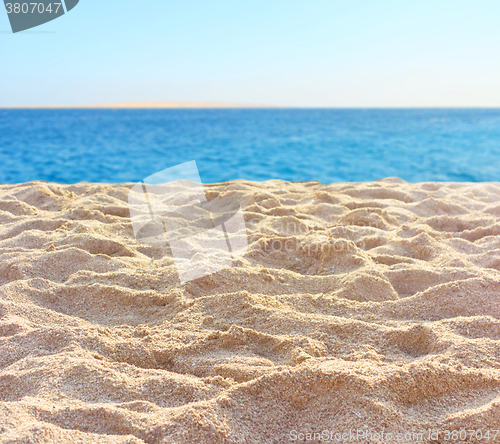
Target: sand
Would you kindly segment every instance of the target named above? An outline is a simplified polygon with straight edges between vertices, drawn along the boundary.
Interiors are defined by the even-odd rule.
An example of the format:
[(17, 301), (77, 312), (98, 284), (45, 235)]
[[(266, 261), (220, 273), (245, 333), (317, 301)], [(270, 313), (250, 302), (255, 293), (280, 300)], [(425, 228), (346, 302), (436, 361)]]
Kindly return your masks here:
[(500, 184), (434, 183), (409, 184), (393, 177), (377, 182), (335, 184), (237, 181), (206, 186), (208, 198), (223, 197), (238, 199), (244, 210), (249, 239), (249, 251), (231, 267), (181, 285), (172, 259), (157, 246), (140, 243), (133, 237), (126, 196), (133, 184), (93, 184), (61, 185), (43, 182), (0, 186), (0, 443), (229, 443), (344, 442), (374, 443), (397, 442), (500, 442), (500, 374)]

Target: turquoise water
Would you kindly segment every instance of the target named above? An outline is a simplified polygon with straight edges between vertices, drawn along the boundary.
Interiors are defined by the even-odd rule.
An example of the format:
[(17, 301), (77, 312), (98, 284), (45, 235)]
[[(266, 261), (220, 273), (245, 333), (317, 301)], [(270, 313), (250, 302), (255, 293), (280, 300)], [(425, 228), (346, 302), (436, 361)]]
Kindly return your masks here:
[(390, 176), (398, 176), (409, 182), (432, 181), (500, 181), (500, 110), (456, 109), (413, 110), (305, 109), (236, 109), (232, 110), (0, 110), (0, 183), (15, 183), (37, 180), (71, 183), (82, 181), (105, 182), (131, 182), (138, 181), (158, 171), (187, 161), (196, 160), (202, 181), (208, 183), (242, 178), (260, 181), (275, 178), (292, 181), (317, 180), (323, 183), (343, 181), (368, 181)]

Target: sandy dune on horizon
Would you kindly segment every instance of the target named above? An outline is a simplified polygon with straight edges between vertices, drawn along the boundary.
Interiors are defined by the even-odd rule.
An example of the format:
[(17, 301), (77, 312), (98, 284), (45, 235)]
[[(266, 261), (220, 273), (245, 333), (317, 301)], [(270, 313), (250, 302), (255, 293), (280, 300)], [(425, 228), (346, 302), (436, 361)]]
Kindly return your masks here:
[[(245, 213), (249, 243), (248, 253), (231, 267), (180, 286), (173, 258), (159, 248), (134, 239), (126, 198), (132, 184), (89, 184), (64, 185), (42, 182), (0, 186), (0, 443), (292, 443), (299, 433), (343, 433), (362, 428), (360, 443), (401, 442), (500, 442), (500, 434), (493, 439), (500, 420), (500, 183), (410, 183), (391, 178), (373, 182), (336, 184), (236, 181), (206, 186), (207, 198), (227, 197), (239, 200)], [(380, 433), (423, 433), (422, 440), (388, 441), (376, 436)], [(468, 429), (467, 440), (445, 441), (445, 433)], [(438, 441), (429, 438), (427, 430), (441, 430)]]
[(128, 102), (101, 104), (58, 105), (36, 105), (0, 106), (0, 109), (157, 109), (202, 109), (225, 108), (268, 108), (269, 106), (263, 105), (241, 104), (235, 103), (213, 102), (158, 102), (160, 101), (150, 102), (144, 101), (142, 102)]

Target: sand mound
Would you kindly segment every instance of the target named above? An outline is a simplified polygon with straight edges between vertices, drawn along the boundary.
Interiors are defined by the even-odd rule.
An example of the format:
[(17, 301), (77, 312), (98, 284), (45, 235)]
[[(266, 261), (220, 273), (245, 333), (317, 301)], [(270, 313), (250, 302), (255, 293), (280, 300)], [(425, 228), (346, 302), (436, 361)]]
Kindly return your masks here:
[[(0, 187), (0, 442), (129, 443), (437, 442), (500, 442), (500, 380), (500, 184), (426, 183), (411, 185), (396, 178), (374, 182), (333, 184), (238, 181), (207, 186), (207, 196), (237, 199), (243, 207), (249, 239), (248, 253), (233, 266), (181, 286), (173, 259), (158, 246), (140, 243), (133, 237), (126, 197), (132, 184), (114, 185), (92, 184), (60, 185), (41, 182)], [(467, 429), (467, 438), (451, 432)], [(396, 441), (398, 433), (415, 435)]]

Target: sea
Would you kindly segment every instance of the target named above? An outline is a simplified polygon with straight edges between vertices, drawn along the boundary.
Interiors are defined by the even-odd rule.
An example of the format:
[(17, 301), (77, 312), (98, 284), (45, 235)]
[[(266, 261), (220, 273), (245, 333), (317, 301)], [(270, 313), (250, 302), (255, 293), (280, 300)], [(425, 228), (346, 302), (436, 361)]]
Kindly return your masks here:
[(278, 179), (288, 181), (317, 181), (324, 183), (355, 181), (371, 181), (387, 177), (398, 177), (412, 183), (430, 181), (458, 181), (463, 182), (500, 181), (500, 109), (115, 109), (2, 109), (0, 113), (0, 183), (17, 183), (39, 180), (68, 184), (82, 181), (111, 183), (136, 182), (164, 169), (195, 159), (203, 184), (240, 179), (259, 181)]

